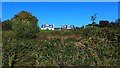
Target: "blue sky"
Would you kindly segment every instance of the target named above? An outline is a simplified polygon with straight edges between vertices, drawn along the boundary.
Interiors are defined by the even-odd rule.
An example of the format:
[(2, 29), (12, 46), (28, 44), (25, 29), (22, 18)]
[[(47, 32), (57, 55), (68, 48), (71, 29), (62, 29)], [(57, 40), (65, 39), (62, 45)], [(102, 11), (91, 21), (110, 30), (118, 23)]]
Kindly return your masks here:
[(100, 20), (109, 20), (111, 23), (111, 21), (115, 21), (118, 17), (118, 3), (116, 2), (3, 2), (2, 5), (2, 21), (9, 19), (11, 19), (16, 14), (23, 10), (27, 11), (31, 13), (32, 13), (32, 15), (36, 16), (39, 21), (38, 22), (38, 26), (41, 26), (43, 24), (55, 24), (55, 27), (59, 27), (63, 24), (69, 24), (74, 25), (79, 27), (91, 23), (90, 18), (90, 16), (94, 14), (95, 13), (97, 13), (97, 17), (96, 21), (98, 24)]
[(2, 9), (2, 3), (0, 1), (0, 15), (1, 17)]
[(2, 2), (118, 2), (120, 0), (2, 0)]

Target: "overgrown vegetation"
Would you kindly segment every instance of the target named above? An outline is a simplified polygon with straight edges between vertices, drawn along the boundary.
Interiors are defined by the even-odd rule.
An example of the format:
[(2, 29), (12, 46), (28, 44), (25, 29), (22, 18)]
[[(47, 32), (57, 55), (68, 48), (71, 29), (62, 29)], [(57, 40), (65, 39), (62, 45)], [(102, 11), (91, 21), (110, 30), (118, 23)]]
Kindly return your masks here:
[[(29, 19), (29, 17), (27, 17), (27, 20), (26, 20), (26, 16), (29, 16), (29, 13), (25, 12), (22, 12), (24, 15), (19, 15), (20, 13), (12, 19), (13, 20), (17, 19), (17, 21), (14, 22), (12, 21), (14, 24), (17, 24), (18, 23), (19, 25), (15, 25), (11, 27), (12, 29), (6, 30), (6, 28), (9, 28), (4, 26), (2, 27), (5, 28), (3, 29), (3, 33), (2, 33), (3, 52), (3, 64), (4, 66), (11, 66), (12, 68), (13, 66), (78, 66), (78, 65), (88, 65), (88, 66), (94, 66), (97, 65), (97, 66), (119, 66), (120, 65), (119, 62), (120, 62), (119, 55), (120, 54), (119, 48), (120, 48), (120, 26), (118, 25), (119, 23), (115, 24), (115, 23), (109, 23), (111, 27), (108, 26), (100, 27), (99, 24), (97, 26), (94, 26), (94, 30), (93, 30), (91, 25), (82, 28), (78, 28), (73, 30), (64, 30), (64, 31), (46, 31), (46, 32), (42, 32), (39, 30), (40, 32), (39, 32), (37, 34), (36, 29), (37, 27), (36, 27), (37, 19), (35, 18), (32, 19), (31, 21), (31, 14), (30, 14), (30, 20), (28, 20)], [(35, 19), (35, 27), (32, 28), (32, 24), (34, 21), (33, 19)], [(25, 20), (24, 20), (24, 17), (22, 19), (21, 16), (24, 16), (26, 13)], [(36, 37), (34, 37), (33, 35), (36, 35)], [(28, 23), (31, 23), (31, 24), (28, 24)], [(113, 26), (112, 24), (114, 24)]]

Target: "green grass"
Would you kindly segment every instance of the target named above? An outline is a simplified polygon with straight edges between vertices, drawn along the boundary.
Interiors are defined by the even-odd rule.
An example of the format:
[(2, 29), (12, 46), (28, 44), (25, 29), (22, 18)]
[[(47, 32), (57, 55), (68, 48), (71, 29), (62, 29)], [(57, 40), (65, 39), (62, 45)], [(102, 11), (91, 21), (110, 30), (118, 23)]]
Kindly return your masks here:
[(48, 33), (53, 32), (53, 30), (40, 30), (40, 33)]

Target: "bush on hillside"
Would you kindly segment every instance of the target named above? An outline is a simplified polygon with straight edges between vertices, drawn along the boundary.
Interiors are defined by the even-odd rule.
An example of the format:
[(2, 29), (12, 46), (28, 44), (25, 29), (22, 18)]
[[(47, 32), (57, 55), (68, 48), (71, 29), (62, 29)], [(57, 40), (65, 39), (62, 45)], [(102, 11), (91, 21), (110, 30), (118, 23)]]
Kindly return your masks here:
[(13, 24), (12, 29), (14, 32), (16, 37), (21, 38), (31, 38), (35, 37), (35, 36), (37, 32), (37, 25), (38, 21), (36, 17), (35, 16), (31, 16), (33, 15), (25, 11), (23, 11), (18, 14), (14, 16), (16, 17), (12, 18), (12, 20)]

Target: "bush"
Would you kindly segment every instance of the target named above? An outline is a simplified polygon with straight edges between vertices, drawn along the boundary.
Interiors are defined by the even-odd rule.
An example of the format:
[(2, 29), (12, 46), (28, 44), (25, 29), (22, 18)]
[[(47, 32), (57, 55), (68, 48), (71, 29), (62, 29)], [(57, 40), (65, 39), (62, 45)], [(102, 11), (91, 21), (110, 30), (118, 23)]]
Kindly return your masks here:
[(32, 28), (31, 25), (32, 24), (22, 23), (20, 22), (16, 24), (13, 28), (14, 34), (15, 32), (15, 37), (20, 38), (32, 38), (36, 35), (36, 31), (37, 29), (36, 28)]
[[(13, 24), (12, 29), (14, 32), (16, 37), (19, 38), (31, 38), (35, 37), (37, 32), (39, 31), (37, 31), (37, 27), (38, 19), (37, 21), (36, 17), (33, 16), (29, 13), (25, 11), (20, 12), (19, 14), (15, 15), (15, 16), (12, 20)], [(23, 14), (24, 14), (24, 15), (23, 16)]]

